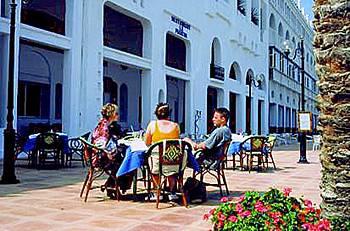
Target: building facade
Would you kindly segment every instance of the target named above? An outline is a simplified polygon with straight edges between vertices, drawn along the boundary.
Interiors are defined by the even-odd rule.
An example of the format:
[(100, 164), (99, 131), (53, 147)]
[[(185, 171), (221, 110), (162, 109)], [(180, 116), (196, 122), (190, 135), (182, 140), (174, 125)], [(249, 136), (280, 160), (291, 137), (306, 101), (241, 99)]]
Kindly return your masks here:
[[(305, 110), (312, 113), (313, 127), (315, 129), (317, 123), (318, 113), (316, 106), (316, 95), (318, 94), (317, 81), (318, 79), (315, 72), (315, 57), (313, 51), (313, 40), (314, 32), (304, 13), (300, 6), (300, 1), (296, 2), (293, 0), (269, 0), (269, 19), (268, 23), (269, 37), (269, 131), (272, 133), (297, 132), (297, 112), (302, 109), (301, 100), (301, 53), (299, 52), (295, 55), (295, 50), (299, 51), (301, 43), (302, 38), (304, 41), (304, 54), (305, 58), (304, 62), (305, 84), (305, 96), (304, 100)], [(292, 49), (289, 55), (284, 52), (286, 41), (289, 41), (289, 45)]]
[[(35, 0), (17, 4), (15, 50), (15, 124), (18, 132), (25, 135), (31, 133), (36, 125), (59, 126), (72, 137), (93, 129), (97, 122), (102, 104), (109, 102), (118, 103), (120, 110), (120, 122), (125, 129), (138, 129), (145, 128), (150, 120), (154, 118), (153, 110), (158, 102), (168, 102), (173, 109), (171, 117), (180, 124), (182, 133), (193, 134), (195, 130), (200, 134), (205, 134), (212, 129), (211, 117), (214, 108), (222, 106), (229, 108), (231, 114), (230, 127), (233, 132), (243, 132), (249, 130), (254, 134), (267, 134), (269, 127), (269, 74), (269, 50), (271, 31), (269, 23), (271, 4), (264, 0), (215, 0), (190, 1), (180, 0), (175, 4), (169, 0)], [(1, 135), (6, 124), (9, 27), (9, 0), (1, 0), (0, 13), (0, 129)], [(258, 76), (263, 79), (258, 87), (251, 85), (252, 98), (251, 103), (248, 96), (249, 88), (249, 79)], [(0, 154), (4, 137), (0, 136)]]

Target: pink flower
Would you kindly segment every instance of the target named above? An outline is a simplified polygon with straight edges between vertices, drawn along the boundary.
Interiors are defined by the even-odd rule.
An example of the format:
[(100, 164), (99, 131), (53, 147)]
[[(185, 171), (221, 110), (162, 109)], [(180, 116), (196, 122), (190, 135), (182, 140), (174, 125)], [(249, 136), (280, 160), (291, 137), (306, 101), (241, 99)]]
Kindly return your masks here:
[(268, 209), (264, 206), (263, 202), (259, 201), (257, 203), (256, 201), (255, 207), (254, 205), (255, 209), (259, 212), (262, 212), (263, 213), (268, 211)]
[(281, 213), (279, 212), (273, 212), (269, 213), (270, 217), (274, 219), (274, 220), (281, 217)]
[(210, 210), (209, 210), (208, 214), (211, 215), (213, 215), (215, 213), (216, 209), (214, 208)]
[(320, 221), (317, 225), (317, 230), (322, 231), (329, 231), (330, 229), (330, 222), (328, 220), (324, 219), (325, 220), (320, 220)]
[(237, 222), (237, 220), (238, 220), (236, 216), (232, 215), (227, 219), (232, 222)]
[(313, 229), (313, 225), (310, 223), (306, 223), (302, 225), (302, 228), (306, 230), (308, 230)]
[(208, 214), (204, 214), (203, 216), (203, 220), (207, 221), (209, 219), (210, 215)]
[(226, 218), (226, 216), (220, 212), (217, 214), (217, 217), (219, 221), (224, 221)]
[(312, 202), (311, 201), (306, 199), (305, 201), (304, 199), (304, 205), (308, 207), (308, 208), (312, 208)]
[(292, 192), (292, 188), (288, 187), (285, 187), (283, 190), (284, 197), (285, 195), (286, 197), (290, 195), (289, 194)]
[(244, 218), (245, 217), (249, 217), (251, 214), (252, 213), (248, 210), (247, 210), (243, 212), (238, 214), (240, 216)]
[(237, 205), (236, 203), (236, 209), (237, 213), (242, 213), (243, 212), (243, 208), (242, 205), (238, 203)]
[(220, 200), (220, 202), (224, 203), (228, 202), (228, 197), (222, 197)]

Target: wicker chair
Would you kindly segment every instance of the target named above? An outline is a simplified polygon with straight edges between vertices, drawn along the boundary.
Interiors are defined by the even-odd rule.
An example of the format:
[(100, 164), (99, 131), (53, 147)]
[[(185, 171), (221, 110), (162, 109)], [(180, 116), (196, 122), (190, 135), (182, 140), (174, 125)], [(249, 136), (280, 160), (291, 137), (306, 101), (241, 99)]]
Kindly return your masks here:
[[(250, 172), (253, 166), (254, 161), (254, 157), (257, 157), (257, 163), (258, 169), (262, 164), (264, 169), (265, 167), (265, 163), (263, 159), (265, 154), (264, 154), (266, 150), (267, 137), (261, 136), (252, 136), (246, 139), (240, 144), (241, 146), (240, 151), (241, 149), (241, 156), (246, 155), (247, 160), (247, 164), (249, 172)], [(249, 147), (250, 146), (249, 150), (247, 150), (243, 148), (248, 142)]]
[(157, 142), (150, 146), (147, 152), (147, 157), (151, 157), (152, 152), (155, 152), (158, 148), (159, 158), (159, 172), (158, 174), (160, 181), (159, 185), (156, 185), (157, 198), (156, 203), (156, 208), (160, 207), (159, 206), (159, 199), (162, 188), (164, 190), (164, 186), (166, 182), (167, 178), (164, 174), (163, 169), (167, 166), (172, 166), (178, 169), (176, 174), (177, 178), (177, 182), (179, 186), (180, 191), (182, 195), (182, 200), (185, 207), (187, 207), (187, 201), (185, 196), (183, 192), (183, 176), (184, 170), (183, 161), (184, 155), (186, 151), (191, 151), (192, 149), (190, 144), (180, 139), (168, 139), (170, 140), (165, 140)]
[(105, 150), (98, 147), (85, 140), (84, 138), (80, 137), (82, 143), (84, 148), (84, 157), (87, 165), (89, 169), (86, 176), (80, 193), (81, 198), (86, 190), (85, 195), (84, 201), (86, 202), (90, 191), (97, 188), (101, 189), (102, 188), (106, 188), (106, 185), (100, 185), (93, 188), (93, 182), (98, 178), (104, 175), (108, 176), (114, 181), (115, 189), (115, 196), (118, 201), (120, 197), (120, 192), (117, 179), (112, 168), (113, 163), (108, 159), (108, 154)]
[[(225, 160), (227, 156), (228, 146), (229, 148), (230, 141), (226, 141), (223, 145), (210, 152), (204, 152), (200, 150), (196, 152), (195, 156), (199, 156), (197, 155), (200, 154), (203, 156), (204, 160), (200, 162), (201, 168), (200, 172), (197, 173), (193, 172), (193, 176), (194, 178), (199, 175), (200, 177), (200, 181), (206, 185), (219, 187), (221, 196), (223, 196), (223, 193), (222, 186), (225, 186), (227, 196), (228, 194), (229, 196), (229, 191), (224, 171)], [(205, 175), (209, 175), (213, 177), (217, 180), (217, 183), (210, 183), (204, 182), (204, 179)], [(208, 160), (207, 158), (208, 156), (212, 157)]]

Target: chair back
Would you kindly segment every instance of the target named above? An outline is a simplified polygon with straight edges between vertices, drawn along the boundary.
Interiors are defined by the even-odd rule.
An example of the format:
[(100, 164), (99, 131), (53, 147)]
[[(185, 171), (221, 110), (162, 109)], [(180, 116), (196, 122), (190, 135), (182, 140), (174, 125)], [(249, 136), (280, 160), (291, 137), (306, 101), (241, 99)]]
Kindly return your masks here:
[(263, 136), (252, 136), (243, 141), (240, 145), (241, 146), (240, 149), (243, 150), (243, 146), (248, 142), (250, 146), (250, 147), (249, 151), (254, 152), (260, 152), (262, 153), (267, 142), (267, 137)]
[(272, 150), (276, 142), (277, 138), (276, 136), (269, 135), (268, 138), (267, 142), (269, 149), (271, 149)]
[(26, 139), (25, 137), (20, 135), (19, 133), (15, 133), (15, 153), (16, 157), (20, 152), (21, 154), (24, 144), (25, 146)]
[(58, 134), (52, 133), (42, 133), (38, 135), (36, 143), (36, 149), (40, 151), (58, 151), (62, 149), (62, 143), (60, 138)]
[(72, 138), (68, 140), (68, 146), (71, 153), (75, 153), (81, 155), (83, 153), (84, 149), (84, 145), (82, 141), (78, 138)]
[(101, 167), (101, 165), (100, 161), (104, 151), (105, 150), (89, 142), (85, 139), (81, 137), (77, 138), (82, 142), (84, 153), (84, 159), (86, 163), (88, 166), (93, 168), (96, 167)]
[(162, 166), (168, 165), (177, 166), (179, 168), (178, 172), (181, 176), (182, 172), (182, 165), (185, 151), (191, 151), (192, 149), (191, 145), (187, 142), (180, 139), (166, 139), (168, 140), (163, 140), (158, 142), (151, 145), (147, 152), (147, 156), (150, 156), (158, 147), (159, 159), (159, 173), (162, 174)]
[(312, 137), (314, 145), (315, 144), (320, 144), (321, 142), (321, 135), (313, 135)]

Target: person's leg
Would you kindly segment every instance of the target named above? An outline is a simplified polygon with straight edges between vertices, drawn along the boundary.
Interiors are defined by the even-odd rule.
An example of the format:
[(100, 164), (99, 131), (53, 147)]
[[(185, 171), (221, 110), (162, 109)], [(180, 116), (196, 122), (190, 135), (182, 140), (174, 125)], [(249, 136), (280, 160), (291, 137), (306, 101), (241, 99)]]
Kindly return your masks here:
[(171, 176), (169, 176), (168, 179), (169, 185), (169, 189), (171, 193), (175, 193), (176, 192), (176, 188), (177, 184), (176, 186), (177, 181), (177, 177), (173, 175)]
[(153, 188), (156, 189), (160, 184), (160, 180), (159, 175), (153, 174), (152, 173)]

